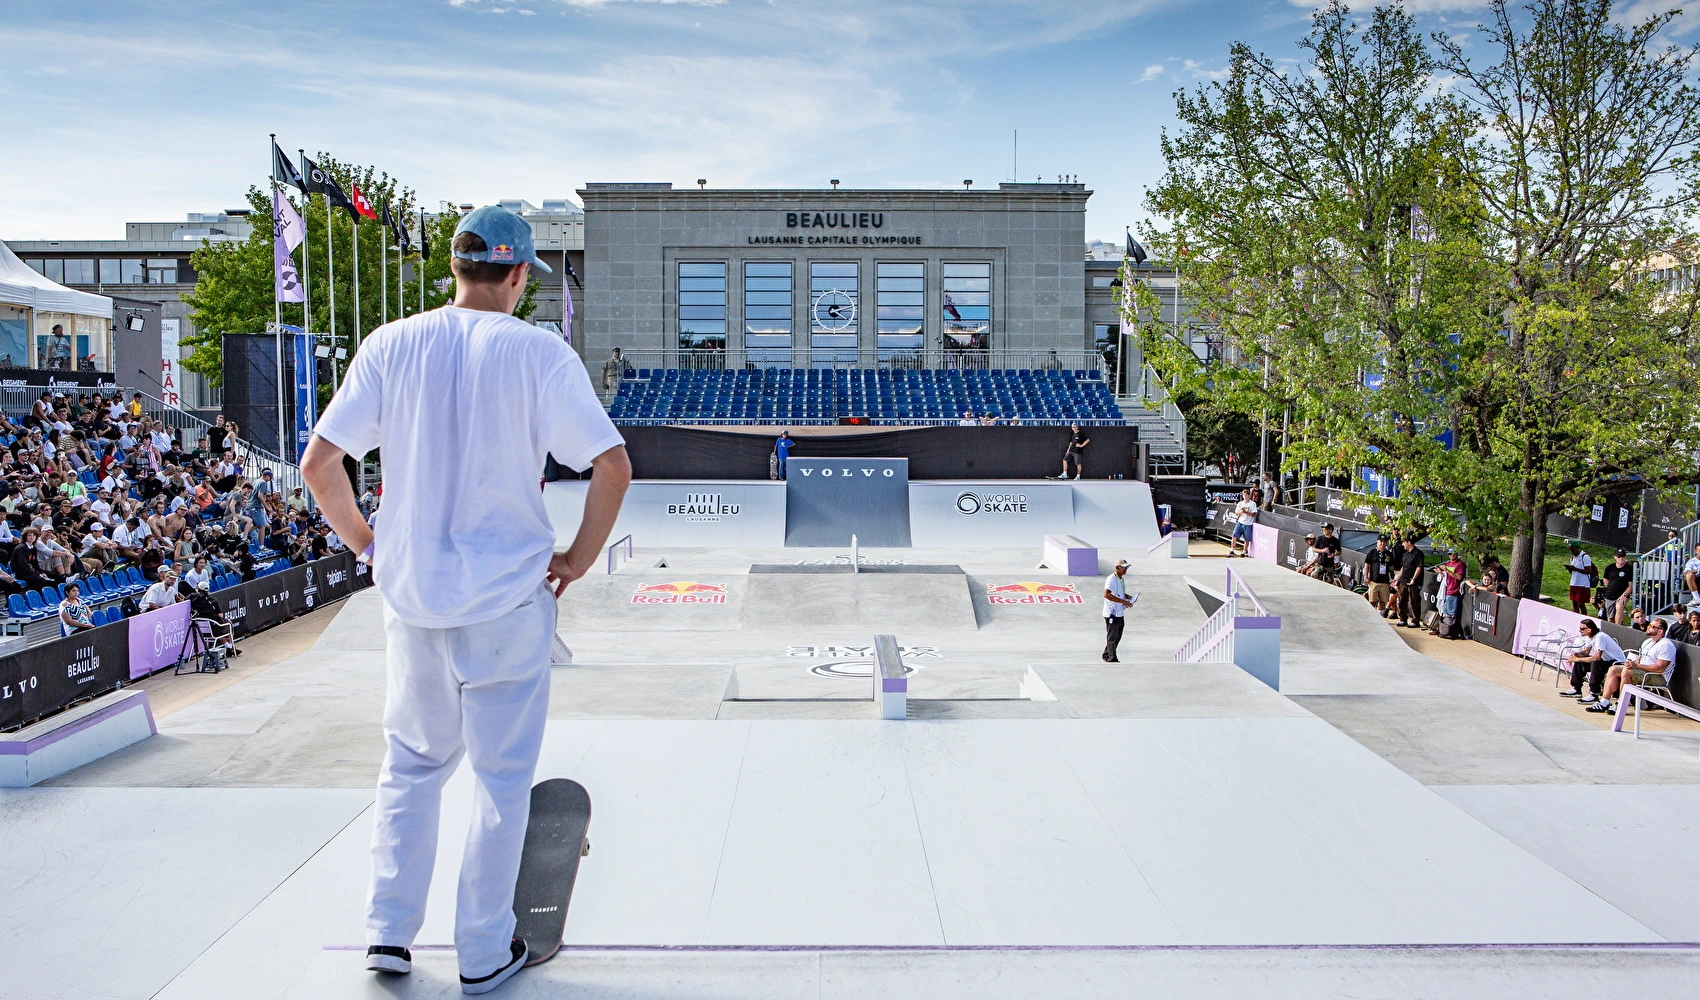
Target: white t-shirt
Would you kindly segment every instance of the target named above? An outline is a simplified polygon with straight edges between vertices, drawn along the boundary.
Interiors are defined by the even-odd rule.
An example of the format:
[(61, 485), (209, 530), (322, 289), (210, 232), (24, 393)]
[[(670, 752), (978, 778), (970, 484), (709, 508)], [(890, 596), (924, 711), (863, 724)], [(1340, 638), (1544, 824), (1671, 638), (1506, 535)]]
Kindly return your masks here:
[(1668, 638), (1663, 637), (1656, 639), (1650, 638), (1643, 642), (1634, 665), (1642, 670), (1656, 670), (1658, 661), (1668, 661), (1662, 671), (1668, 673), (1674, 667), (1677, 654), (1675, 643)]
[[(1575, 587), (1590, 587), (1592, 582), (1587, 573), (1571, 571), (1569, 585)], [(1566, 564), (1568, 565), (1586, 568), (1592, 565), (1592, 561), (1586, 552), (1579, 552)]]
[(1690, 557), (1685, 563), (1682, 568), (1683, 574), (1692, 573), (1700, 573), (1700, 556)]
[(152, 584), (146, 591), (142, 599), (139, 603), (144, 610), (149, 610), (167, 606), (176, 602), (176, 589), (177, 583), (173, 582), (168, 585), (163, 581), (159, 581)]
[(603, 410), (578, 355), (560, 338), (505, 314), (448, 306), (381, 326), (366, 339), (314, 432), (353, 457), (383, 448), (385, 499), (376, 520), (375, 580), (388, 605), (401, 621), (417, 627), (451, 628), (492, 620), (522, 604), (543, 580), (556, 538), (538, 486), (547, 455), (575, 470), (587, 469), (597, 455), (625, 443)]
[(1258, 511), (1258, 505), (1250, 499), (1240, 501), (1236, 506), (1235, 510), (1239, 524), (1244, 525), (1255, 524)]
[[(1113, 572), (1105, 580), (1104, 589), (1115, 596), (1122, 598), (1126, 598), (1125, 579)], [(1124, 605), (1110, 600), (1106, 598), (1103, 603), (1103, 617), (1123, 617), (1126, 609)]]
[(1601, 654), (1604, 658), (1616, 663), (1622, 663), (1625, 659), (1624, 651), (1614, 638), (1607, 634), (1603, 629), (1595, 633), (1586, 650), (1590, 654)]

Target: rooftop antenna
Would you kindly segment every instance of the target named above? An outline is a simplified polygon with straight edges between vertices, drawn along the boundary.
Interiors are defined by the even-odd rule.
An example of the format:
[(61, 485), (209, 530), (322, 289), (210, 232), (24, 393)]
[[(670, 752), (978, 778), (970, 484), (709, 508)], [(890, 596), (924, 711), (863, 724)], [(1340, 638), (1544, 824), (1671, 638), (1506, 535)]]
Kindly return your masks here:
[(963, 183), (965, 190), (971, 188), (973, 181), (972, 179), (964, 179)]
[(706, 189), (706, 179), (702, 178), (698, 178), (697, 182), (699, 186), (699, 189)]
[(840, 183), (839, 179), (834, 178), (829, 181), (831, 187), (835, 190), (837, 189)]
[(1019, 176), (1018, 169), (1018, 130), (1012, 130), (1012, 167), (1010, 176), (1011, 182), (1017, 182)]

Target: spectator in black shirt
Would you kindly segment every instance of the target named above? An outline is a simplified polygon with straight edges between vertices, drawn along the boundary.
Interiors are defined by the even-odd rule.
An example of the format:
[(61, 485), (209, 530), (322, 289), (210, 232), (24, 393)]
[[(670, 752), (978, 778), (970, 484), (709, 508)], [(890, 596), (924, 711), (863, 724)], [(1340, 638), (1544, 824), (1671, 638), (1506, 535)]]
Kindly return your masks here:
[(1421, 584), (1424, 566), (1424, 556), (1413, 537), (1407, 536), (1402, 540), (1398, 572), (1395, 578), (1395, 587), (1397, 598), (1398, 625), (1403, 627), (1420, 628), (1421, 608)]
[(1630, 591), (1634, 577), (1634, 570), (1627, 563), (1627, 552), (1619, 548), (1614, 554), (1613, 562), (1601, 569), (1599, 599), (1603, 617), (1620, 625), (1625, 623), (1630, 601)]
[(1395, 613), (1392, 583), (1397, 570), (1398, 554), (1389, 547), (1389, 537), (1385, 534), (1379, 534), (1375, 547), (1365, 555), (1364, 577), (1367, 587), (1366, 598), (1383, 618), (1393, 617)]

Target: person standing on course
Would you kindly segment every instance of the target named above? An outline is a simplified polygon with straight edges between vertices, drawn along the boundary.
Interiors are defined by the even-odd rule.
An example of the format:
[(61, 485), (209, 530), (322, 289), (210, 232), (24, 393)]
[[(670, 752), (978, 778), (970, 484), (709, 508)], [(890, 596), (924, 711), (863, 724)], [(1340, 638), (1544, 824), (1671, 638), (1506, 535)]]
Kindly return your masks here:
[[(317, 426), (302, 463), (302, 474), (335, 532), (371, 566), (385, 606), (387, 696), (384, 717), (386, 752), (377, 787), (366, 926), (368, 969), (396, 974), (411, 971), (410, 947), (421, 926), (435, 858), (441, 789), (464, 755), (469, 758), (477, 790), (457, 891), (454, 940), (464, 993), (481, 994), (498, 986), (528, 961), (527, 943), (514, 938), (513, 896), (548, 703), (557, 598), (592, 566), (616, 519), (632, 471), (622, 438), (610, 422), (576, 353), (560, 337), (512, 317), (532, 266), (540, 268), (529, 223), (497, 206), (485, 206), (462, 218), (451, 243), (454, 304), (386, 324), (366, 338)], [(547, 456), (575, 470), (593, 469), (581, 523), (571, 547), (559, 553), (537, 481)], [(373, 529), (363, 520), (342, 461), (376, 449), (384, 453), (384, 501)]]
[(787, 431), (782, 431), (775, 443), (774, 454), (777, 460), (777, 472), (780, 480), (785, 480), (787, 473), (787, 461), (789, 454), (795, 443)]
[(1062, 462), (1062, 471), (1058, 477), (1046, 477), (1066, 480), (1070, 479), (1070, 468), (1073, 468), (1072, 480), (1080, 480), (1083, 469), (1083, 449), (1090, 444), (1090, 438), (1082, 433), (1078, 423), (1070, 425), (1070, 432)]
[(1259, 506), (1250, 489), (1242, 490), (1240, 501), (1236, 505), (1233, 513), (1236, 521), (1231, 538), (1229, 556), (1249, 556), (1249, 551), (1259, 510)]
[(1105, 579), (1103, 613), (1106, 623), (1106, 642), (1102, 657), (1105, 662), (1119, 662), (1117, 647), (1122, 637), (1125, 626), (1125, 613), (1138, 599), (1137, 592), (1130, 597), (1125, 588), (1125, 575), (1129, 562), (1124, 559), (1118, 561), (1112, 573)]

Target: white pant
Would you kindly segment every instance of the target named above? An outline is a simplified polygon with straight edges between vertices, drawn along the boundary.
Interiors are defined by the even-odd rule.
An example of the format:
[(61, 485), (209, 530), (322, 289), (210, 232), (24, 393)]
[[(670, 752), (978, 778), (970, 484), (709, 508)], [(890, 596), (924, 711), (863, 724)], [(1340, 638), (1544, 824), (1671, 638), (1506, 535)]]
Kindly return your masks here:
[(401, 622), (385, 607), (388, 691), (383, 725), (387, 747), (376, 795), (367, 935), (369, 944), (410, 948), (421, 926), (435, 860), (442, 786), (467, 754), (477, 783), (457, 891), (455, 941), (461, 973), (481, 977), (508, 963), (514, 926), (513, 895), (529, 813), (529, 796), (547, 714), (551, 646), (556, 622), (556, 601), (542, 585), (526, 602), (496, 620), (449, 629), (423, 629)]

